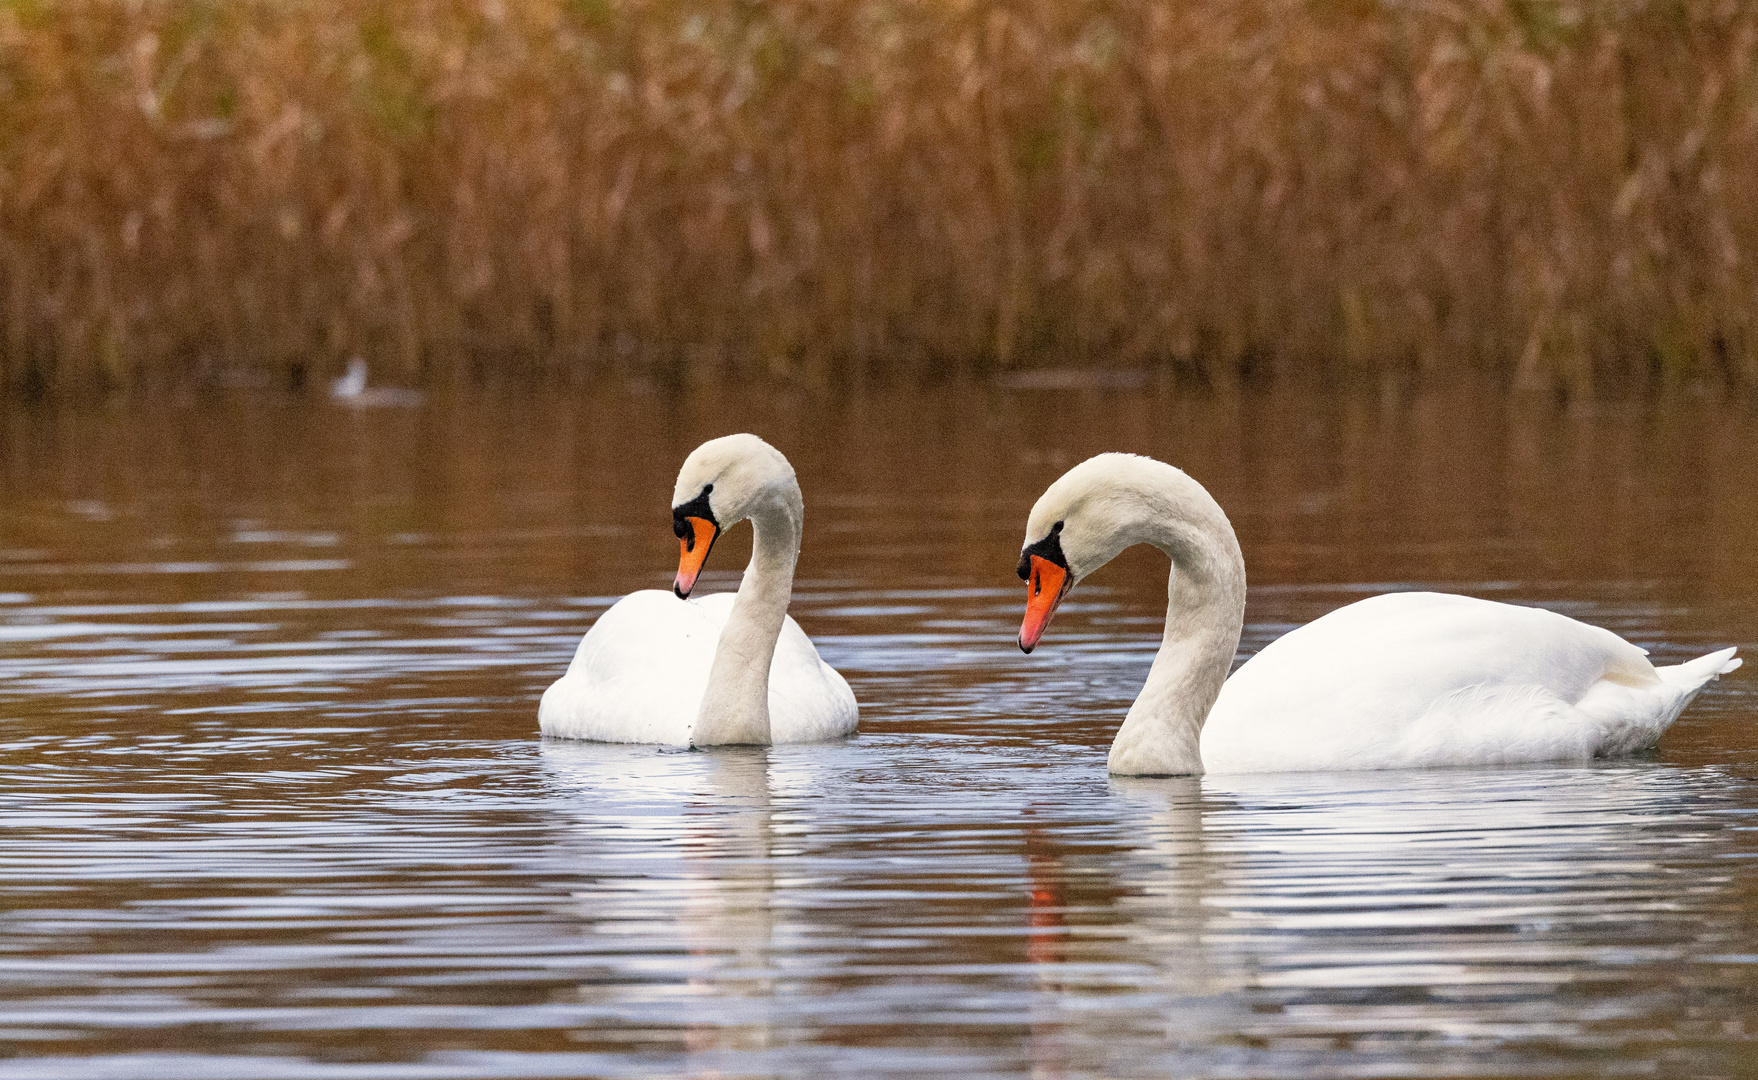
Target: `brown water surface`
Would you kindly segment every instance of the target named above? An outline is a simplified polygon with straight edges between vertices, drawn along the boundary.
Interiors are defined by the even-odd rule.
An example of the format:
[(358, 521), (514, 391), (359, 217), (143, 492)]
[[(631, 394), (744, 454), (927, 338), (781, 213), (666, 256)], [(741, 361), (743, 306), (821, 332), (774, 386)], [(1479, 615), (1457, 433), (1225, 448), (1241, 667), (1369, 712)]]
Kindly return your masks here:
[[(1037, 654), (1014, 648), (1024, 590), (1012, 573), (1029, 504), (1064, 468), (1101, 449), (1144, 451), (1180, 465), (1210, 488), (1238, 526), (1253, 584), (1242, 655), (1339, 604), (1386, 589), (1433, 587), (1548, 607), (1611, 628), (1671, 663), (1729, 643), (1758, 654), (1758, 421), (1750, 406), (1703, 399), (1562, 405), (1474, 388), (1323, 394), (1281, 388), (1224, 396), (1165, 389), (951, 387), (835, 393), (719, 387), (440, 395), (417, 407), (364, 409), (253, 395), (0, 414), (0, 1050), (7, 1080), (632, 1076), (1742, 1076), (1758, 1072), (1758, 689), (1751, 666), (1706, 691), (1650, 756), (1593, 766), (1156, 781), (1107, 779), (1104, 749), (1146, 671), (1164, 613), (1164, 559), (1136, 550), (1080, 586)], [(698, 441), (742, 428), (764, 434), (795, 462), (809, 506), (794, 613), (862, 701), (862, 734), (847, 743), (694, 753), (539, 741), (535, 704), (593, 618), (623, 592), (667, 584), (677, 557), (667, 503), (678, 464)], [(715, 552), (705, 588), (733, 587), (750, 543), (740, 527)]]

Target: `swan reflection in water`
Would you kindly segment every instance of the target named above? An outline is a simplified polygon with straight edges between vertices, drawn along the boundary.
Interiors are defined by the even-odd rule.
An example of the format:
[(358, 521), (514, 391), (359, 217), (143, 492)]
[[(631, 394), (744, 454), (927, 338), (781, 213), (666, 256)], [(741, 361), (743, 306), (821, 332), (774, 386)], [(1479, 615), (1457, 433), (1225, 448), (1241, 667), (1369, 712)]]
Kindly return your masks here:
[[(580, 986), (581, 1003), (603, 1005), (605, 1021), (643, 1027), (646, 1039), (662, 1026), (678, 1032), (678, 1049), (688, 1052), (761, 1051), (771, 1046), (777, 974), (773, 954), (776, 881), (771, 856), (776, 830), (771, 807), (769, 751), (765, 748), (722, 748), (710, 753), (655, 753), (651, 747), (543, 741), (543, 763), (557, 785), (568, 791), (572, 840), (580, 845), (588, 875), (600, 859), (616, 865), (596, 886), (576, 891), (581, 916), (615, 966), (604, 981)], [(629, 969), (617, 960), (645, 957), (652, 963), (631, 986)], [(629, 859), (640, 865), (640, 874), (629, 874)]]
[[(981, 774), (979, 756), (941, 743), (950, 760), (922, 770), (907, 805), (881, 795), (849, 797), (889, 756), (873, 745), (659, 754), (651, 748), (545, 742), (542, 757), (563, 803), (557, 846), (575, 882), (573, 909), (602, 968), (576, 991), (591, 1018), (573, 1037), (606, 1050), (678, 1054), (675, 1073), (798, 1071), (835, 1046), (886, 1073), (919, 1062), (928, 1073), (995, 1052), (1041, 1076), (1212, 1071), (1218, 1053), (1246, 1074), (1325, 1075), (1324, 1055), (1344, 1051), (1352, 1067), (1532, 1069), (1648, 1044), (1672, 1017), (1741, 990), (1747, 975), (1702, 928), (1737, 923), (1741, 889), (1729, 869), (1740, 833), (1719, 772), (1641, 765), (1161, 779), (1088, 777), (1085, 763), (1048, 782)], [(901, 989), (884, 976), (906, 960), (939, 974)]]
[(1633, 766), (1359, 774), (1284, 774), (1159, 781), (1112, 777), (1111, 791), (1135, 810), (1137, 845), (1116, 862), (1124, 935), (1116, 952), (1147, 958), (1153, 972), (1140, 989), (1158, 991), (1172, 1046), (1242, 1045), (1277, 1058), (1323, 1046), (1373, 1052), (1498, 1052), (1514, 1047), (1602, 1048), (1653, 1035), (1634, 1026), (1653, 1023), (1655, 994), (1691, 996), (1680, 973), (1693, 965), (1696, 993), (1736, 976), (1713, 959), (1719, 947), (1700, 938), (1705, 909), (1738, 907), (1739, 897), (1723, 861), (1729, 837), (1714, 772)]

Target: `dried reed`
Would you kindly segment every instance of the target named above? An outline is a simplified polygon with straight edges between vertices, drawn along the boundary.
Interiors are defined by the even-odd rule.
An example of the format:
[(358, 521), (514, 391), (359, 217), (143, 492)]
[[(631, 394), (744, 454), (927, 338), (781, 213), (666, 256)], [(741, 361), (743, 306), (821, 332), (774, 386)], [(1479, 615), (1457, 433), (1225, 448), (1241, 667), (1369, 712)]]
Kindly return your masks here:
[(1499, 366), (1529, 380), (1665, 375), (1758, 383), (1758, 5), (1742, 0), (238, 0), (0, 0), (0, 387), (65, 391), (253, 371), (297, 381), (361, 353), (408, 379), (452, 361), (595, 370), (609, 364), (679, 372), (763, 370), (821, 378), (957, 367), (1179, 364), (1227, 381), (1247, 369)]

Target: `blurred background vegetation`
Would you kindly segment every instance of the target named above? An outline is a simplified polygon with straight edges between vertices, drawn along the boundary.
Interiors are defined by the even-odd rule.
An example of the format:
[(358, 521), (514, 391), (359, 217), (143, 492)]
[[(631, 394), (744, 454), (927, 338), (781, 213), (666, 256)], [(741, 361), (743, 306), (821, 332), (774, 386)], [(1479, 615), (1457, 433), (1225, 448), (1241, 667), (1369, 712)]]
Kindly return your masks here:
[(447, 371), (776, 375), (822, 381), (1039, 367), (1176, 370), (1215, 383), (1268, 373), (1492, 368), (1519, 383), (1758, 383), (1758, 5), (1744, 0), (25, 0), (0, 0), (0, 391), (18, 397), (242, 379), (309, 387), (358, 353), (391, 380), (428, 381)]

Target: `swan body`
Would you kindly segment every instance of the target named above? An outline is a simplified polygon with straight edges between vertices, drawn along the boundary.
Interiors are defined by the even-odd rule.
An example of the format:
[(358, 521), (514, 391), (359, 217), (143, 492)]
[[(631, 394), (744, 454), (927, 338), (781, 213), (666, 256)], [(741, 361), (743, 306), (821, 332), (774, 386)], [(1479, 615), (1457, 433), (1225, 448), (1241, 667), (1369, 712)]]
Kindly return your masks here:
[[(791, 467), (780, 453), (753, 435), (735, 435), (705, 443), (686, 460), (674, 496), (674, 527), (683, 543), (675, 594), (647, 589), (627, 595), (603, 614), (584, 636), (566, 673), (544, 693), (538, 712), (544, 736), (597, 741), (695, 746), (819, 741), (852, 734), (858, 725), (858, 705), (845, 679), (822, 660), (806, 633), (787, 614), (804, 506)], [(756, 532), (752, 558), (738, 592), (686, 599), (717, 535), (727, 527), (748, 517)]]
[[(627, 595), (602, 615), (584, 637), (566, 674), (546, 691), (540, 705), (540, 725), (545, 736), (594, 741), (689, 746), (719, 640), (735, 604), (734, 593), (717, 593), (686, 601), (665, 590), (643, 590)], [(856, 729), (857, 702), (843, 677), (821, 659), (811, 640), (791, 617), (785, 618), (769, 673), (767, 702), (773, 743), (821, 741), (846, 735)]]
[(1219, 772), (1379, 769), (1588, 759), (1628, 754), (1651, 747), (1705, 683), (1730, 668), (1731, 648), (1681, 666), (1656, 669), (1641, 650), (1611, 632), (1546, 610), (1435, 592), (1385, 594), (1345, 606), (1274, 641), (1226, 680), (1201, 732), (1200, 747), (1205, 770)]
[(1067, 588), (1127, 547), (1145, 541), (1168, 553), (1173, 562), (1166, 633), (1146, 683), (1119, 731), (1108, 759), (1112, 773), (1133, 775), (1383, 769), (1578, 760), (1623, 755), (1651, 747), (1704, 685), (1741, 665), (1731, 647), (1677, 666), (1655, 668), (1643, 651), (1611, 632), (1541, 609), (1431, 592), (1390, 593), (1346, 605), (1272, 642), (1227, 678), (1243, 621), (1245, 573), (1236, 538), (1224, 514), (1202, 487), (1173, 466), (1131, 455), (1105, 454), (1078, 465), (1046, 491), (1031, 514), (1020, 571), (1030, 584), (1021, 644), (1029, 653)]

